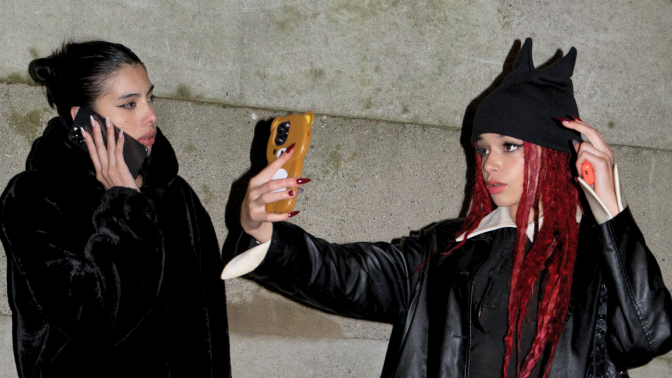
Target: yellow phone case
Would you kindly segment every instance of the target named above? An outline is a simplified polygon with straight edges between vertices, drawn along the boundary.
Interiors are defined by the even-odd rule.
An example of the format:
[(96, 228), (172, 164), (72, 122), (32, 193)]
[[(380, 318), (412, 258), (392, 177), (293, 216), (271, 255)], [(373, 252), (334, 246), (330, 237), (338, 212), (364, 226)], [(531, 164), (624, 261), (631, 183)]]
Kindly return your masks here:
[[(272, 179), (280, 179), (290, 177), (301, 177), (304, 159), (310, 146), (311, 130), (314, 119), (314, 114), (311, 110), (303, 114), (294, 114), (283, 117), (279, 117), (274, 119), (271, 125), (271, 133), (267, 147), (267, 158), (269, 164), (275, 160), (290, 146), (295, 143), (292, 158), (284, 164), (280, 170), (274, 175)], [(266, 204), (266, 211), (269, 213), (287, 213), (292, 211), (296, 201), (296, 195), (292, 198)], [(277, 192), (286, 190), (288, 188), (284, 188), (274, 191)], [(298, 188), (290, 188), (296, 191)]]

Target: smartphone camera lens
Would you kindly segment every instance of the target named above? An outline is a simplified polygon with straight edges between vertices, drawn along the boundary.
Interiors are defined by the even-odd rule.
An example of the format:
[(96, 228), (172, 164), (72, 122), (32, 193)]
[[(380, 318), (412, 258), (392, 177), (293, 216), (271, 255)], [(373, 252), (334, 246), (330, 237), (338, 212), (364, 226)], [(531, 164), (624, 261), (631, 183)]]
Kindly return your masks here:
[(280, 145), (284, 144), (287, 139), (290, 123), (288, 122), (284, 122), (278, 126), (276, 134), (275, 143), (276, 145)]
[[(84, 142), (83, 137), (80, 135), (76, 133), (70, 133), (68, 136), (69, 139), (74, 142), (80, 143)], [(76, 128), (75, 129), (76, 131)]]

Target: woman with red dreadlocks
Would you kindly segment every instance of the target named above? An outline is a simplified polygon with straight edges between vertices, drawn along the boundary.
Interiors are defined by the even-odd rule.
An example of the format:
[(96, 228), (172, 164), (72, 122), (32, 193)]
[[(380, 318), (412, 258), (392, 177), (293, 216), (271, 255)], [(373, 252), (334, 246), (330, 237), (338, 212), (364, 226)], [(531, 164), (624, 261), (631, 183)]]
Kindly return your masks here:
[[(381, 377), (625, 377), (627, 369), (637, 367), (672, 349), (672, 302), (658, 266), (623, 199), (613, 154), (600, 134), (579, 118), (571, 81), (576, 55), (574, 47), (563, 59), (542, 70), (535, 70), (532, 59), (532, 41), (527, 39), (514, 62), (514, 69), (499, 87), (481, 102), (476, 112), (471, 139), (476, 151), (476, 173), (472, 206), (466, 219), (443, 221), (395, 244), (377, 243), (330, 244), (283, 220), (296, 214), (266, 214), (264, 204), (295, 196), (294, 191), (276, 189), (302, 185), (307, 179), (290, 178), (270, 181), (272, 176), (291, 155), (290, 150), (250, 181), (240, 220), (245, 231), (238, 248), (244, 251), (225, 267), (223, 279), (246, 273), (293, 297), (337, 314), (394, 324)], [(593, 186), (574, 174), (586, 161), (592, 165), (595, 180)]]

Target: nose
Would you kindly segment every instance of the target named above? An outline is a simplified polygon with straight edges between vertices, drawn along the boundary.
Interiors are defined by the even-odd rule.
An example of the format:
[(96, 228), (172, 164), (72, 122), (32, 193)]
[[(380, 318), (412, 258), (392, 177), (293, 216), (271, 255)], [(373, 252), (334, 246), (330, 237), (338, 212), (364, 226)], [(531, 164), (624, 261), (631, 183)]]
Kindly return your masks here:
[(494, 155), (493, 157), (493, 152), (490, 152), (488, 155), (482, 156), (482, 167), (483, 171), (489, 174), (490, 174), (499, 169), (499, 166), (498, 161)]
[(146, 112), (143, 117), (143, 125), (153, 127), (156, 123), (158, 119), (154, 106), (149, 104), (146, 108)]

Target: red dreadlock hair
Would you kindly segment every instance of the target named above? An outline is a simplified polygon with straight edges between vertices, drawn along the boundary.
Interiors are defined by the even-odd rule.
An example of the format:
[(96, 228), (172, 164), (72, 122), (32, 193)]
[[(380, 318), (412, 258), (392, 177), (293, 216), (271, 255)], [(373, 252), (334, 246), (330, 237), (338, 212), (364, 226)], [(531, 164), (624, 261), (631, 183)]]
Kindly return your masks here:
[[(522, 361), (516, 361), (518, 378), (528, 378), (544, 355), (548, 356), (543, 377), (548, 375), (555, 350), (567, 317), (579, 231), (576, 214), (579, 203), (578, 192), (571, 170), (571, 155), (524, 141), (523, 147), (525, 161), (523, 191), (516, 216), (516, 237), (513, 254), (513, 269), (510, 285), (508, 312), (508, 330), (504, 341), (506, 350), (502, 377), (507, 378), (507, 372), (514, 346), (522, 338), (522, 327), (535, 284), (544, 273), (545, 285), (539, 289), (543, 295), (538, 307), (536, 322), (536, 334), (529, 351)], [(442, 254), (449, 254), (466, 243), (468, 235), (475, 230), (483, 218), (492, 211), (492, 203), (484, 182), (481, 169), (481, 157), (477, 152), (476, 157), (477, 166), (471, 208), (457, 236), (464, 234), (464, 238)], [(534, 215), (535, 236), (530, 251), (525, 252), (527, 237), (526, 232), (531, 211)], [(543, 210), (543, 225), (539, 228), (539, 209)], [(520, 349), (516, 355), (520, 358)]]

